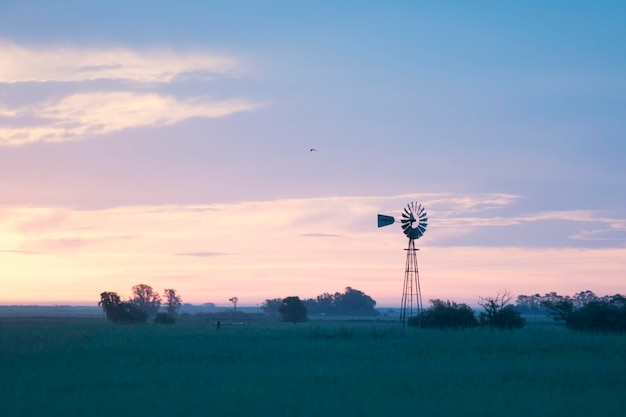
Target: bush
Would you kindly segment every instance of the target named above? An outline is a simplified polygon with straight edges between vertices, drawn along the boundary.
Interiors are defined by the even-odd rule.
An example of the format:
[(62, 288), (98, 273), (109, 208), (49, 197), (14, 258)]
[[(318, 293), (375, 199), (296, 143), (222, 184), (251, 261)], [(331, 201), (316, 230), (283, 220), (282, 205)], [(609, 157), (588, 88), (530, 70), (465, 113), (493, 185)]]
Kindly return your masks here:
[(307, 310), (302, 301), (299, 297), (295, 296), (291, 296), (283, 299), (278, 311), (283, 321), (293, 322), (294, 323), (299, 322), (303, 322), (307, 320)]
[(501, 330), (509, 330), (522, 328), (525, 323), (525, 319), (521, 317), (521, 313), (517, 310), (515, 306), (508, 304), (511, 298), (509, 293), (505, 291), (504, 293), (495, 295), (497, 297), (489, 297), (481, 298), (479, 304), (483, 307), (484, 311), (479, 314), (479, 322), (482, 327), (486, 327), (495, 328)]
[(548, 309), (549, 315), (556, 321), (566, 321), (571, 314), (574, 310), (574, 305), (572, 300), (567, 298), (563, 298), (555, 301), (551, 300), (542, 301), (541, 305)]
[(424, 328), (453, 329), (459, 329), (470, 328), (478, 326), (478, 322), (472, 309), (466, 304), (457, 304), (456, 302), (437, 300), (430, 300), (432, 306), (428, 309), (424, 311), (417, 317), (411, 317), (408, 321), (408, 325), (412, 327), (416, 327), (420, 326)]
[[(621, 295), (617, 294), (613, 296), (597, 297), (591, 299), (592, 301), (581, 302), (577, 308), (571, 299), (564, 299), (557, 302), (544, 302), (544, 306), (548, 308), (555, 321), (565, 321), (567, 328), (574, 330), (607, 333), (622, 333), (626, 332), (626, 298)], [(587, 293), (594, 294), (589, 291)]]
[(626, 305), (619, 305), (619, 303), (600, 301), (593, 301), (576, 310), (572, 311), (566, 318), (566, 327), (573, 330), (588, 331), (606, 333), (622, 333), (626, 332)]
[(101, 299), (99, 303), (106, 315), (107, 319), (115, 323), (128, 324), (145, 323), (147, 319), (147, 314), (135, 305), (127, 302), (122, 302), (119, 296), (114, 292), (103, 292), (101, 295)]
[(173, 315), (163, 312), (159, 312), (158, 314), (157, 312), (155, 319), (154, 318), (154, 323), (158, 324), (171, 325), (175, 323), (176, 319)]
[(124, 302), (119, 305), (112, 321), (116, 323), (125, 324), (137, 324), (146, 323), (147, 318), (147, 314), (134, 304)]
[(496, 314), (491, 322), (483, 323), (488, 326), (496, 328), (502, 330), (510, 330), (523, 328), (525, 324), (525, 319), (521, 317), (521, 313), (517, 310), (515, 306), (511, 305), (506, 305), (498, 312)]

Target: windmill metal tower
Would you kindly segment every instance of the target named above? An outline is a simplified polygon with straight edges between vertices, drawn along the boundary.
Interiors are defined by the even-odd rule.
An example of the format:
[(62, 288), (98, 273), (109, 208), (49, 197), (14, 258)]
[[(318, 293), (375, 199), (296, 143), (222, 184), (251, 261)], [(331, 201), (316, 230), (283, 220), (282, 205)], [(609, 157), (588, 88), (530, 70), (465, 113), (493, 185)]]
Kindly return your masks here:
[[(415, 316), (419, 316), (422, 310), (422, 304), (418, 265), (416, 253), (419, 249), (415, 248), (415, 240), (419, 239), (424, 233), (426, 229), (428, 220), (426, 211), (422, 205), (412, 202), (407, 205), (402, 212), (400, 222), (404, 233), (409, 240), (407, 252), (404, 283), (401, 303), (400, 322), (404, 330), (407, 318)], [(383, 227), (393, 224), (395, 221), (394, 217), (385, 215), (378, 214), (378, 227)]]

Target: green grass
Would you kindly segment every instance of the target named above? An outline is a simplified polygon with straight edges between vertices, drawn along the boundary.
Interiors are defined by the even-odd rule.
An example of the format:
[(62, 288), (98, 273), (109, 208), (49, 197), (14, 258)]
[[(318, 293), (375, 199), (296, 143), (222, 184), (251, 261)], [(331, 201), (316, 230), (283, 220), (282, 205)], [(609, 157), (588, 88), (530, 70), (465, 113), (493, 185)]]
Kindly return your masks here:
[(183, 323), (172, 326), (123, 326), (96, 319), (16, 319), (0, 318), (0, 415), (5, 416), (102, 416), (106, 415), (193, 416), (380, 416), (421, 415), (444, 416), (563, 416), (620, 415), (626, 412), (626, 336), (577, 333), (556, 326), (538, 325), (512, 332), (481, 330), (454, 332), (408, 329), (403, 335), (397, 323), (367, 322), (252, 323), (241, 326), (223, 325), (219, 333), (212, 324)]

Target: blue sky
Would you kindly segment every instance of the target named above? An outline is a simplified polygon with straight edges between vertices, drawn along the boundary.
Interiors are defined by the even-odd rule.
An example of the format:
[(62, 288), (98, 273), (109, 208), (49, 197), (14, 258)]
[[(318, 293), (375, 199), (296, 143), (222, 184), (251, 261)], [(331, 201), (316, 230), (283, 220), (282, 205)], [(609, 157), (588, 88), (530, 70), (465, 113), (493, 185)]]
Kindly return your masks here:
[[(623, 294), (626, 275), (626, 29), (626, 6), (619, 2), (170, 2), (0, 1), (0, 211), (0, 280), (6, 288), (20, 281), (0, 302), (86, 302), (103, 290), (127, 291), (140, 279), (159, 288), (174, 280), (188, 301), (218, 301), (236, 296), (251, 305), (271, 296), (311, 296), (355, 286), (388, 305), (395, 302), (402, 277), (404, 236), (393, 228), (375, 229), (376, 213), (396, 214), (413, 199), (427, 206), (430, 228), (419, 242), (424, 298), (476, 299), (505, 288), (515, 293), (595, 291)], [(257, 260), (243, 246), (262, 247), (269, 252)], [(186, 234), (169, 226), (172, 220), (194, 231)]]

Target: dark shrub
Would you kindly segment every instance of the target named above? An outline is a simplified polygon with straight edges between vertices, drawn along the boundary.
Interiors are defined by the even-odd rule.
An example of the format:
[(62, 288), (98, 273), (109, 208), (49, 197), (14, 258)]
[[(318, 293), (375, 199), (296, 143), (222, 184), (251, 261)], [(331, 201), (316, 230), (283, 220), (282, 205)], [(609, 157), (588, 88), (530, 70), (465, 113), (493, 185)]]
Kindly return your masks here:
[(283, 321), (292, 322), (294, 323), (299, 322), (303, 322), (307, 320), (307, 310), (302, 301), (299, 297), (295, 296), (291, 296), (282, 300), (281, 304), (278, 311)]
[(479, 314), (479, 322), (482, 327), (486, 327), (495, 328), (501, 330), (509, 330), (521, 328), (525, 325), (525, 319), (521, 317), (521, 313), (515, 306), (508, 304), (511, 298), (507, 290), (502, 293), (498, 293), (495, 297), (480, 297), (479, 304), (483, 307), (484, 311)]
[(599, 332), (606, 333), (622, 333), (626, 332), (626, 306), (615, 302), (596, 301), (592, 301), (580, 308), (575, 310), (569, 314), (566, 320), (566, 326), (571, 329), (575, 330)]
[(507, 305), (500, 309), (493, 318), (493, 320), (491, 323), (487, 323), (488, 326), (496, 328), (502, 330), (510, 330), (523, 328), (525, 323), (525, 318), (521, 317), (521, 313), (517, 310), (515, 306), (511, 305)]
[(430, 301), (432, 305), (430, 308), (424, 311), (417, 317), (411, 317), (408, 321), (408, 325), (412, 327), (420, 326), (424, 328), (453, 329), (459, 329), (470, 328), (478, 326), (478, 322), (472, 309), (466, 304), (458, 304), (454, 302), (436, 299)]
[(122, 302), (119, 296), (114, 292), (103, 292), (101, 295), (101, 299), (99, 303), (106, 315), (107, 319), (115, 323), (131, 324), (138, 323), (145, 323), (147, 319), (147, 314), (135, 305), (127, 302)]
[(174, 316), (170, 314), (163, 312), (159, 312), (158, 314), (157, 312), (155, 319), (154, 318), (154, 323), (159, 324), (171, 325), (175, 323), (176, 320)]
[(112, 321), (123, 324), (135, 324), (146, 323), (147, 318), (147, 314), (134, 304), (124, 302), (119, 305), (117, 313)]

